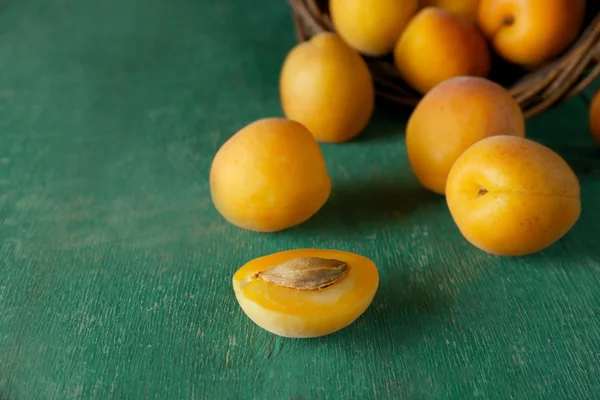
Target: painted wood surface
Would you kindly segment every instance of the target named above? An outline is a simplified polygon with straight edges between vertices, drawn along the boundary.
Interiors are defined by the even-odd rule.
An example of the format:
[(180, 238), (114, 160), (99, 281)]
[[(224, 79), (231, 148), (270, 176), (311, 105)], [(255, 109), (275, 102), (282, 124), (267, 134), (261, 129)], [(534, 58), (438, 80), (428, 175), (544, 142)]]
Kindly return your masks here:
[[(582, 219), (564, 239), (540, 254), (518, 258), (496, 258), (474, 248), (461, 237), (442, 198), (422, 189), (408, 167), (403, 135), (406, 112), (380, 107), (363, 137), (346, 145), (322, 145), (333, 182), (333, 195), (322, 211), (302, 226), (277, 234), (255, 234), (228, 225), (215, 211), (209, 199), (208, 172), (214, 151), (233, 133), (256, 118), (281, 115), (277, 90), (279, 67), (294, 40), (288, 5), (283, 1), (269, 2), (269, 8), (252, 1), (146, 0), (13, 0), (0, 4), (0, 385), (1, 400), (64, 399), (471, 399), (596, 399), (600, 391), (600, 157), (588, 133), (585, 95), (528, 122), (528, 136), (554, 148), (572, 164), (581, 178), (583, 202)], [(350, 250), (374, 259), (380, 270), (381, 286), (371, 307), (355, 324), (336, 334), (316, 340), (288, 340), (272, 336), (252, 324), (236, 304), (230, 280), (235, 270), (249, 259), (277, 251), (309, 246)]]

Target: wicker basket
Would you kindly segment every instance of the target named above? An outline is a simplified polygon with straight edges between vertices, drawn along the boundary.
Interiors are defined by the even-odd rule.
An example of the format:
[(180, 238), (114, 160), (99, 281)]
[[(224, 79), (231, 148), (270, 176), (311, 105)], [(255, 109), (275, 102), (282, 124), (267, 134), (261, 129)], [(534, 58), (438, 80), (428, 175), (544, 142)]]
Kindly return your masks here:
[[(600, 0), (587, 0), (585, 27), (578, 38), (569, 48), (556, 58), (534, 71), (527, 71), (518, 66), (508, 63), (494, 54), (492, 70), (488, 78), (501, 84), (509, 90), (523, 110), (525, 117), (528, 119), (578, 94), (593, 82), (600, 74)], [(399, 77), (391, 56), (379, 58), (364, 57), (373, 75), (378, 96), (396, 103), (414, 107), (422, 96), (409, 86)], [(297, 41), (304, 41), (321, 32), (334, 30), (329, 17), (326, 0), (287, 0), (291, 6)]]

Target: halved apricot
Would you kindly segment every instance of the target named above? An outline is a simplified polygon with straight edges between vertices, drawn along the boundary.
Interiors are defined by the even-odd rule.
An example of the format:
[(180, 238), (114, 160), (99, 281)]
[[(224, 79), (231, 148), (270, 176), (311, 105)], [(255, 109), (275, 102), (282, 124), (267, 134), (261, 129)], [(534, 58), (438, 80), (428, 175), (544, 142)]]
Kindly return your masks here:
[(234, 275), (232, 281), (235, 294), (239, 305), (251, 320), (263, 329), (280, 336), (294, 338), (304, 338), (324, 336), (345, 328), (355, 321), (370, 305), (378, 288), (379, 280), (378, 270), (372, 260), (358, 254), (345, 251), (321, 249), (296, 249), (279, 252), (254, 259), (242, 266)]

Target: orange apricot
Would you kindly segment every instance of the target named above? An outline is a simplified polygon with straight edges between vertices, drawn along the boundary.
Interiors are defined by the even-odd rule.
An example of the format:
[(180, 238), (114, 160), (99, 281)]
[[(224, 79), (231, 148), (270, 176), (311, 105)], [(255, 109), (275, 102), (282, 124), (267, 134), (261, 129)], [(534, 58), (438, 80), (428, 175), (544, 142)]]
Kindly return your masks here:
[(476, 76), (485, 77), (489, 74), (491, 66), (491, 55), (487, 44), (482, 34), (475, 24), (455, 15), (448, 11), (433, 7), (427, 7), (420, 10), (409, 23), (396, 43), (393, 55), (395, 64), (401, 76), (408, 84), (421, 93), (424, 94), (443, 81), (456, 76)]
[(329, 0), (329, 11), (332, 23), (337, 34), (353, 48), (364, 55), (373, 56), (381, 56), (392, 52), (395, 44), (404, 28), (418, 8), (418, 0)]
[(328, 199), (331, 189), (331, 184), (321, 150), (311, 133), (300, 123), (280, 118), (266, 118), (254, 122), (241, 129), (222, 145), (214, 157), (210, 172), (210, 190), (214, 206), (225, 219), (236, 226), (250, 230), (262, 232), (273, 232), (283, 230), (302, 223), (316, 213)]
[(455, 161), (469, 146), (486, 137), (497, 135), (506, 135), (525, 136), (525, 122), (522, 110), (506, 89), (496, 83), (484, 78), (474, 77), (456, 77), (444, 81), (427, 93), (414, 109), (409, 119), (406, 129), (406, 145), (409, 161), (416, 176), (425, 187), (439, 194), (444, 194), (448, 172)]
[(597, 89), (593, 96), (592, 100), (589, 107), (589, 124), (592, 136), (599, 145), (600, 143), (600, 89)]
[(333, 33), (326, 32), (315, 35), (311, 40), (297, 45), (289, 52), (283, 64), (280, 76), (280, 97), (283, 110), (286, 118), (303, 123), (319, 142), (336, 143), (346, 142), (359, 135), (366, 127), (371, 118), (374, 109), (375, 97), (374, 85), (370, 71), (361, 56), (347, 45), (340, 37)]
[(244, 312), (252, 321), (262, 328), (276, 335), (292, 338), (308, 338), (328, 335), (347, 327), (366, 311), (375, 296), (379, 282), (378, 270), (372, 260), (358, 254), (345, 251), (322, 249), (296, 249), (283, 251), (257, 258), (248, 262), (236, 271), (232, 280), (233, 287), (237, 301)]
[(484, 33), (490, 40), (497, 53), (505, 59), (514, 63), (525, 65), (536, 65), (547, 61), (556, 56), (575, 40), (582, 27), (585, 13), (585, 0), (481, 0), (478, 12), (478, 23)]
[(516, 136), (494, 136), (479, 141), (466, 150), (453, 165), (448, 176), (446, 191), (446, 199), (451, 214), (460, 231), (467, 241), (482, 250), (496, 255), (515, 256), (530, 254), (543, 250), (564, 236), (578, 220), (581, 212), (580, 187), (578, 178), (564, 159), (547, 147), (528, 139)]

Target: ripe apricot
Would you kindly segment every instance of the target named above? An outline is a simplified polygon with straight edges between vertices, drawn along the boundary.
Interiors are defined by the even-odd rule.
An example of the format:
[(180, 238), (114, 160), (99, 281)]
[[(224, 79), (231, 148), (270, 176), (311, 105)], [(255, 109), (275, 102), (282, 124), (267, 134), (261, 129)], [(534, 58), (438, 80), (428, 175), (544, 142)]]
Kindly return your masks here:
[(323, 156), (318, 144), (308, 130), (300, 123), (280, 118), (266, 118), (251, 123), (234, 134), (217, 152), (212, 163), (210, 173), (210, 188), (213, 203), (220, 214), (227, 220), (238, 227), (261, 232), (271, 232), (283, 230), (304, 222), (322, 207), (330, 195), (331, 185)]
[(596, 142), (600, 145), (600, 89), (597, 89), (593, 96), (592, 100), (589, 107), (589, 124), (592, 135)]
[(456, 77), (444, 81), (427, 93), (414, 109), (409, 119), (406, 130), (406, 144), (409, 161), (416, 176), (425, 187), (439, 194), (445, 194), (446, 178), (452, 165), (462, 152), (474, 143), (486, 137), (497, 135), (506, 135), (525, 136), (525, 122), (522, 110), (510, 94), (502, 86), (485, 78), (473, 77)]
[(327, 335), (343, 329), (355, 321), (370, 305), (378, 288), (379, 278), (378, 271), (373, 261), (363, 256), (345, 251), (321, 249), (297, 249), (283, 251), (254, 259), (245, 264), (234, 274), (232, 282), (237, 301), (246, 315), (260, 327), (276, 335), (293, 338), (307, 338)]
[(579, 219), (581, 208), (579, 181), (569, 165), (554, 151), (529, 139), (515, 136), (494, 136), (482, 140), (474, 144), (461, 155), (452, 167), (447, 180), (446, 197), (450, 212), (462, 235), (477, 248), (496, 255), (515, 256), (530, 254), (546, 248), (564, 236)]
[(339, 143), (348, 141), (357, 136), (365, 129), (371, 118), (374, 109), (375, 95), (372, 76), (364, 60), (337, 35), (328, 31), (316, 35), (309, 41), (296, 45), (286, 57), (280, 74), (280, 96), (283, 110), (287, 118), (297, 121), (305, 125), (319, 142)]
[(549, 60), (557, 55), (573, 42), (582, 28), (585, 12), (585, 0), (481, 0), (478, 12), (478, 23), (484, 33), (490, 40), (497, 53), (505, 59), (514, 63), (525, 65), (536, 65)]
[(329, 0), (329, 11), (331, 20), (337, 34), (353, 48), (364, 55), (373, 56), (381, 56), (391, 52), (402, 31), (418, 8), (418, 0)]
[(473, 22), (477, 20), (477, 13), (480, 0), (421, 0), (420, 4), (424, 7), (436, 7), (444, 9), (453, 13), (454, 14)]
[(491, 58), (488, 46), (482, 34), (474, 24), (445, 10), (433, 7), (427, 7), (420, 10), (409, 23), (402, 33), (394, 49), (394, 58), (395, 64), (401, 76), (408, 84), (421, 93), (425, 93), (443, 81), (456, 76), (476, 76), (485, 77), (489, 74), (491, 66)]

